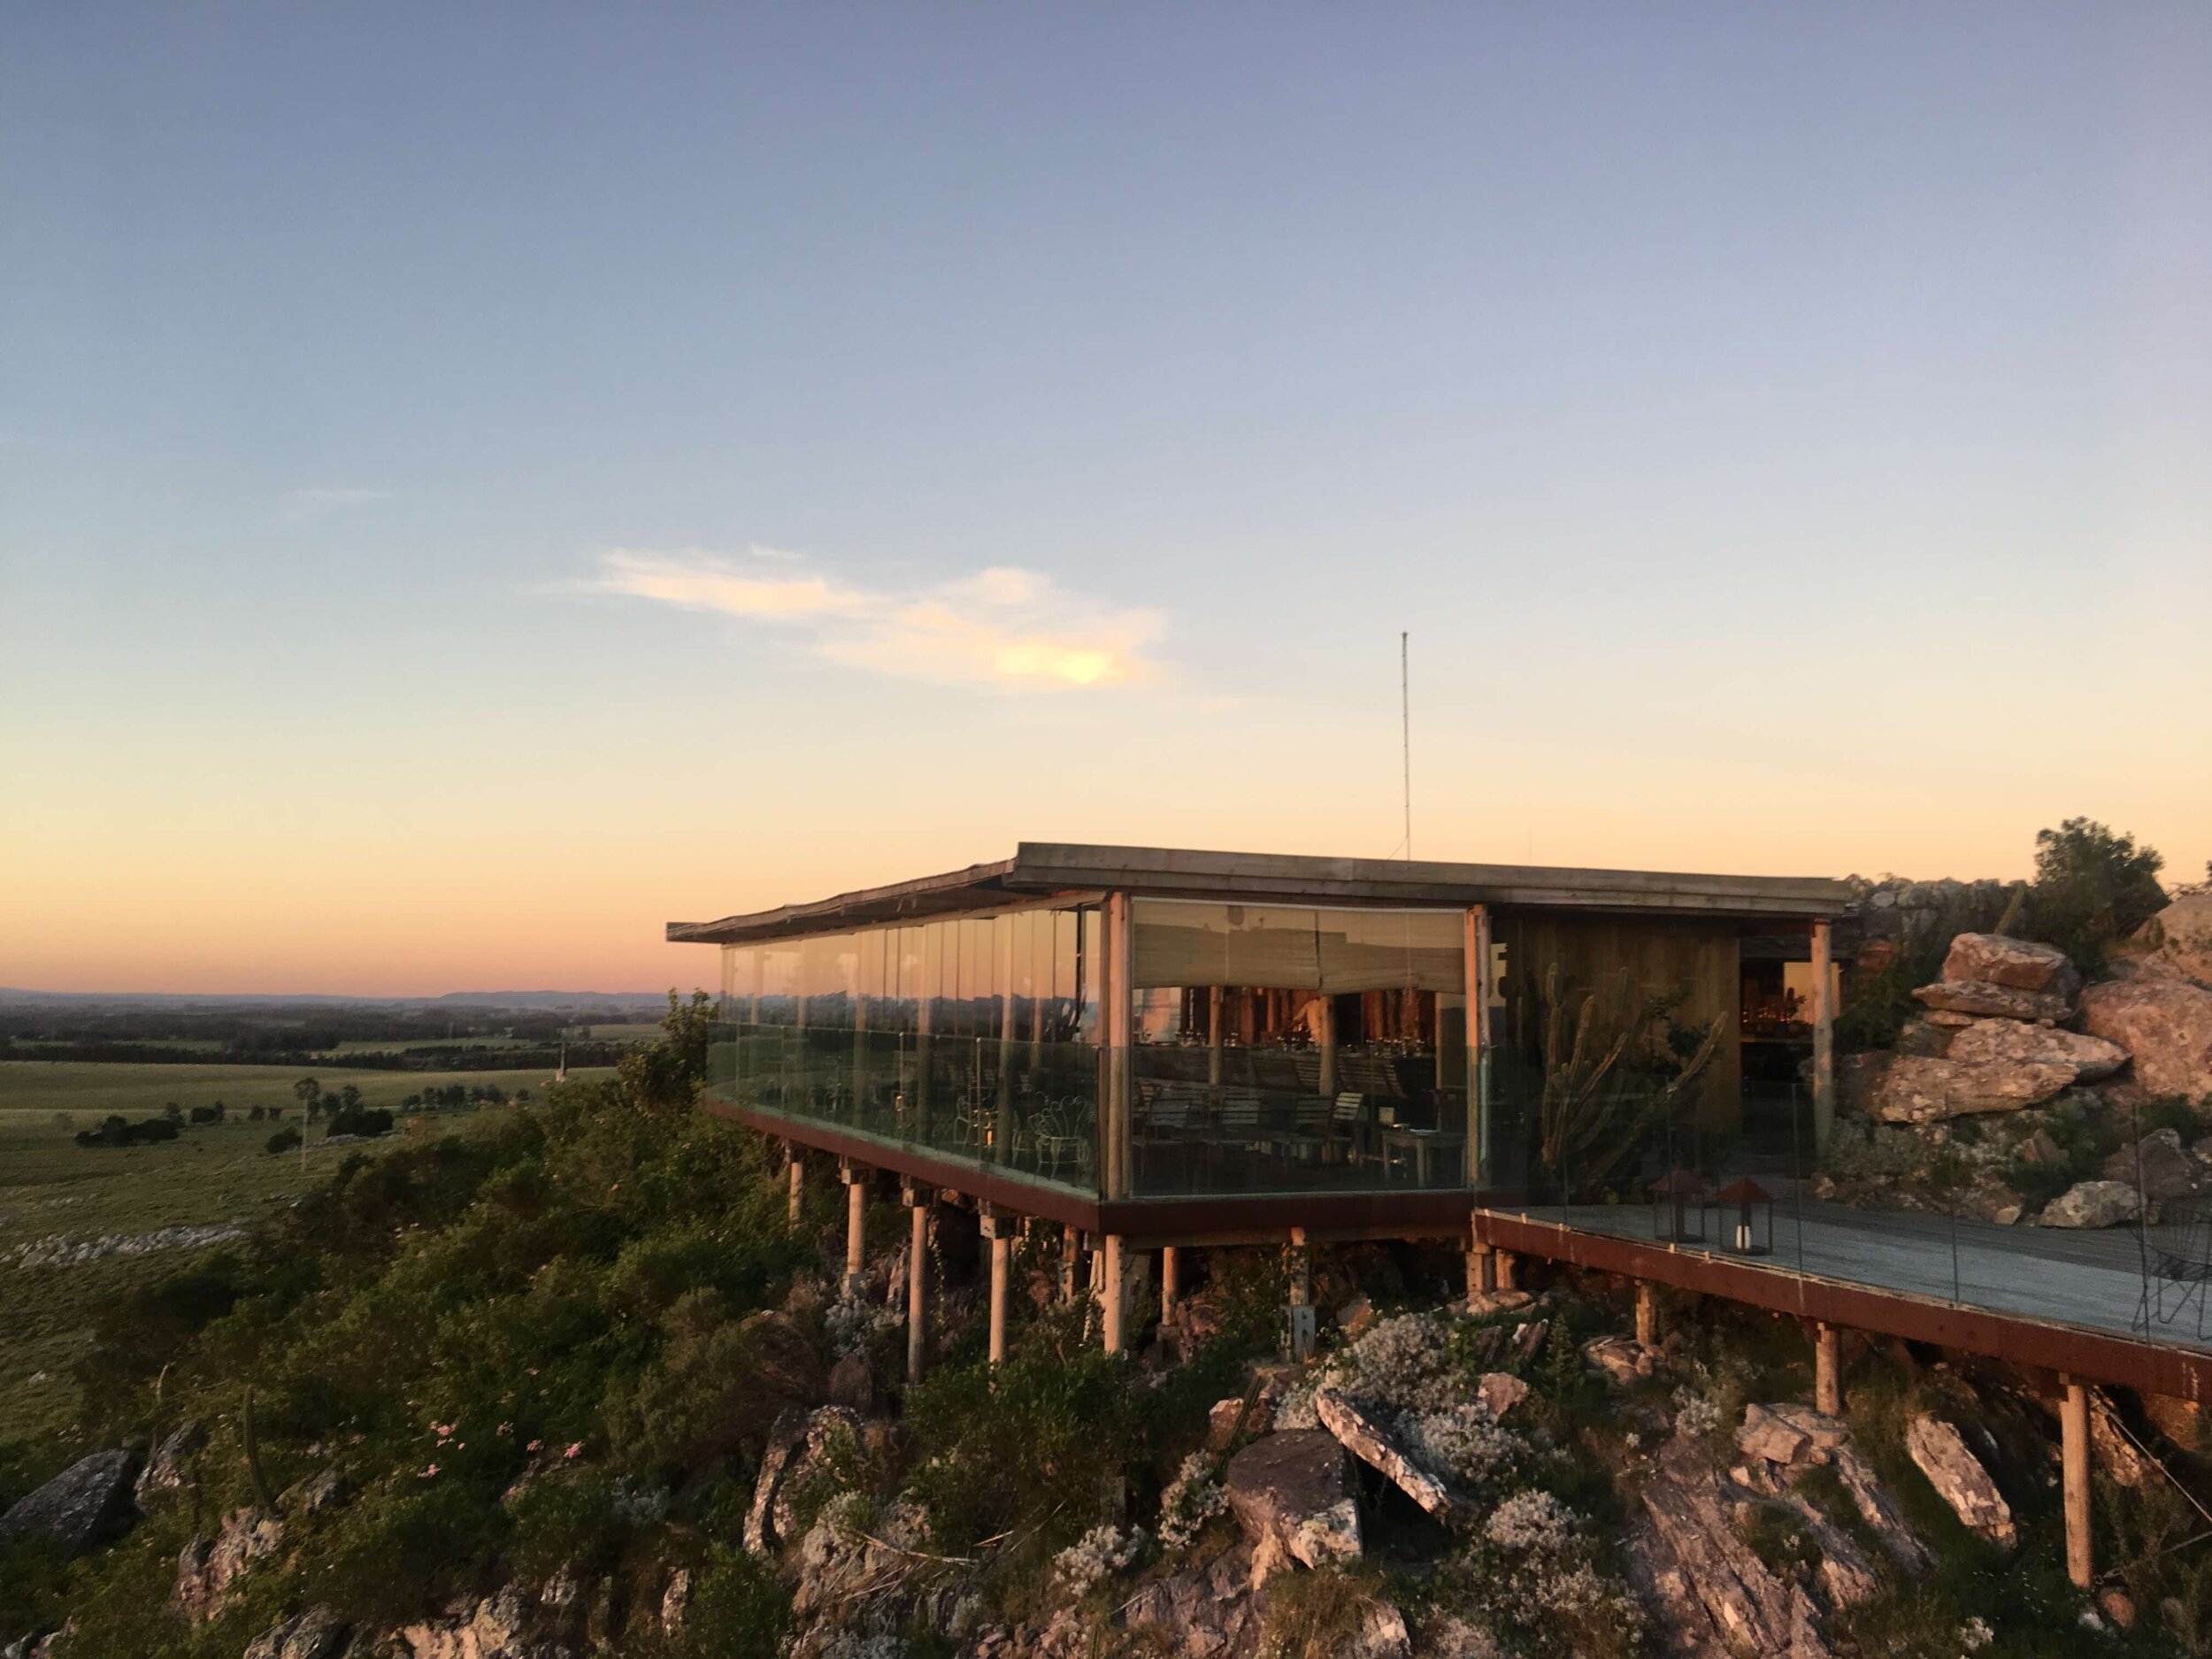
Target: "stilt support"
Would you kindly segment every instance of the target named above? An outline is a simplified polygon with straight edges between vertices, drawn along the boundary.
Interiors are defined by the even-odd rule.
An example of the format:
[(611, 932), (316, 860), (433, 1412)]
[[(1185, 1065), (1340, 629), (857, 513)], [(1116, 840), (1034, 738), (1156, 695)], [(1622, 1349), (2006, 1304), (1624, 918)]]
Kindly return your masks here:
[(1317, 1346), (1317, 1317), (1310, 1301), (1310, 1255), (1305, 1229), (1294, 1227), (1284, 1259), (1288, 1280), (1289, 1349), (1291, 1359), (1302, 1363), (1311, 1357)]
[(1638, 1281), (1635, 1293), (1635, 1335), (1638, 1347), (1647, 1351), (1656, 1348), (1656, 1320), (1655, 1294), (1649, 1281)]
[(988, 1241), (990, 1266), (988, 1330), (988, 1360), (993, 1366), (1002, 1363), (1006, 1355), (1007, 1312), (1014, 1223), (1010, 1217), (987, 1210), (979, 1219), (981, 1235)]
[(1168, 1246), (1161, 1249), (1161, 1325), (1171, 1328), (1174, 1324), (1176, 1306), (1179, 1290), (1179, 1263), (1177, 1247)]
[(1094, 1257), (1094, 1266), (1101, 1270), (1102, 1281), (1099, 1286), (1103, 1345), (1107, 1352), (1118, 1354), (1124, 1350), (1126, 1307), (1124, 1281), (1125, 1250), (1122, 1235), (1110, 1234), (1104, 1236), (1102, 1250)]
[(1079, 1229), (1071, 1225), (1063, 1227), (1063, 1244), (1060, 1264), (1060, 1283), (1061, 1301), (1071, 1303), (1075, 1299), (1078, 1283), (1078, 1265), (1079, 1257), (1081, 1235)]
[(1500, 1290), (1510, 1290), (1517, 1288), (1517, 1259), (1513, 1252), (1497, 1249), (1494, 1254), (1495, 1287)]
[(803, 1198), (803, 1152), (794, 1144), (787, 1147), (787, 1222), (790, 1229), (795, 1232), (801, 1225)]
[(910, 1234), (908, 1266), (908, 1350), (907, 1378), (910, 1384), (920, 1381), (923, 1373), (926, 1338), (929, 1251), (927, 1247), (932, 1192), (910, 1181), (902, 1186), (902, 1197), (910, 1212)]
[(848, 1220), (845, 1283), (845, 1294), (858, 1297), (864, 1284), (865, 1248), (864, 1219), (870, 1171), (848, 1161), (841, 1161), (840, 1174), (847, 1190)]
[(1827, 1416), (1840, 1417), (1843, 1409), (1839, 1360), (1840, 1333), (1834, 1326), (1819, 1323), (1815, 1331), (1815, 1376), (1816, 1409)]
[(2068, 1573), (2072, 1585), (2085, 1591), (2093, 1586), (2093, 1557), (2092, 1535), (2091, 1460), (2088, 1397), (2085, 1386), (2069, 1378), (2062, 1378), (2062, 1490)]

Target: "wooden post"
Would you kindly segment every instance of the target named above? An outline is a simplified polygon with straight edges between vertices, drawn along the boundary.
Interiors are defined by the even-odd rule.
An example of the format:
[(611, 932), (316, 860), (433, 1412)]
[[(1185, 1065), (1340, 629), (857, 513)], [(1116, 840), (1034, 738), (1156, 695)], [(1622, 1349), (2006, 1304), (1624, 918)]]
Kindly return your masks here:
[(1834, 1326), (1823, 1323), (1816, 1325), (1815, 1335), (1816, 1362), (1816, 1409), (1827, 1416), (1839, 1417), (1843, 1409), (1840, 1383), (1839, 1333)]
[(1477, 1237), (1471, 1242), (1466, 1256), (1466, 1293), (1471, 1307), (1477, 1297), (1494, 1289), (1494, 1259), (1492, 1246)]
[(1077, 1267), (1079, 1250), (1079, 1231), (1071, 1225), (1064, 1225), (1059, 1271), (1061, 1299), (1064, 1302), (1072, 1302), (1075, 1298), (1077, 1285)]
[(1463, 925), (1466, 990), (1465, 1027), (1467, 1116), (1465, 1144), (1465, 1175), (1470, 1185), (1478, 1188), (1496, 1185), (1492, 1154), (1492, 1124), (1486, 1086), (1486, 1062), (1488, 1048), (1488, 1002), (1491, 927), (1486, 908), (1479, 904), (1467, 910)]
[(1517, 1259), (1512, 1252), (1500, 1249), (1494, 1252), (1494, 1258), (1496, 1287), (1500, 1290), (1512, 1290), (1517, 1288)]
[(867, 1195), (868, 1171), (846, 1161), (841, 1161), (840, 1174), (848, 1193), (848, 1229), (845, 1281), (846, 1295), (857, 1296), (863, 1289), (865, 1259), (864, 1217)]
[(1161, 1249), (1161, 1325), (1171, 1327), (1174, 1322), (1176, 1303), (1179, 1288), (1178, 1251), (1176, 1247), (1167, 1246)]
[(908, 1271), (908, 1353), (907, 1377), (910, 1383), (918, 1382), (922, 1377), (926, 1348), (929, 1210), (931, 1197), (928, 1190), (909, 1182), (902, 1187), (902, 1197), (910, 1214), (910, 1236)]
[(1006, 1328), (1013, 1224), (1010, 1218), (992, 1211), (980, 1217), (980, 1233), (989, 1241), (990, 1257), (988, 1363), (995, 1366), (1003, 1362), (1006, 1352)]
[[(1816, 1154), (1824, 1153), (1832, 1137), (1835, 1111), (1835, 1085), (1833, 1048), (1833, 1008), (1831, 925), (1826, 919), (1816, 919), (1811, 926), (1811, 962), (1813, 979), (1813, 1102), (1814, 1140)], [(1805, 1171), (1795, 1171), (1801, 1178)]]
[(801, 1225), (803, 1196), (803, 1153), (795, 1145), (787, 1145), (787, 1225), (795, 1232)]
[(1655, 1294), (1649, 1282), (1639, 1280), (1635, 1291), (1635, 1335), (1638, 1347), (1645, 1350), (1651, 1350), (1656, 1348), (1656, 1319)]
[(1316, 1345), (1316, 1317), (1310, 1303), (1310, 1258), (1306, 1229), (1294, 1227), (1290, 1232), (1290, 1242), (1284, 1259), (1289, 1284), (1290, 1356), (1300, 1363), (1310, 1357)]
[(2093, 1586), (2093, 1575), (2090, 1468), (2089, 1410), (2086, 1388), (2070, 1378), (2062, 1377), (2062, 1488), (2068, 1573), (2072, 1585), (2085, 1591)]
[(1126, 1309), (1124, 1289), (1124, 1240), (1120, 1234), (1107, 1234), (1098, 1260), (1102, 1268), (1101, 1292), (1102, 1340), (1106, 1352), (1118, 1354), (1124, 1350), (1124, 1325)]

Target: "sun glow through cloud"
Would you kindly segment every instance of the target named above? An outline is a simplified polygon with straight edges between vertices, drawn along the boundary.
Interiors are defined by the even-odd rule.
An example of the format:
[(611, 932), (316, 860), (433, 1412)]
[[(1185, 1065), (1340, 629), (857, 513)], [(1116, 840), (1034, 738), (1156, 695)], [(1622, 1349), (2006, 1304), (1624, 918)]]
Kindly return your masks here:
[(698, 551), (663, 554), (617, 550), (603, 555), (599, 576), (586, 585), (592, 591), (618, 594), (793, 629), (827, 660), (904, 679), (1015, 691), (1113, 687), (1156, 679), (1161, 671), (1145, 652), (1162, 630), (1156, 612), (1118, 608), (1062, 587), (1042, 573), (1009, 566), (993, 566), (956, 581), (913, 589), (875, 588), (829, 576), (800, 572), (804, 561), (787, 553), (756, 549), (742, 558)]

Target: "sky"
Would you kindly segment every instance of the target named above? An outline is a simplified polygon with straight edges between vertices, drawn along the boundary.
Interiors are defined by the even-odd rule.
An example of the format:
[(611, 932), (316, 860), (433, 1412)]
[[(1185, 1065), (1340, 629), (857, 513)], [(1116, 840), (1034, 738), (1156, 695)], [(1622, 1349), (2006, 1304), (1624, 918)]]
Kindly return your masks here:
[(1409, 634), (1412, 849), (1418, 857), (1784, 874), (2024, 875), (2037, 828), (2085, 813), (2156, 845), (2184, 879), (2212, 856), (2212, 12), (2200, 5), (1035, 6), (65, 5), (33, 0), (0, 16), (0, 987), (211, 992), (690, 987), (716, 969), (662, 927), (1008, 856), (1025, 839), (1379, 856), (1402, 853), (1400, 632)]

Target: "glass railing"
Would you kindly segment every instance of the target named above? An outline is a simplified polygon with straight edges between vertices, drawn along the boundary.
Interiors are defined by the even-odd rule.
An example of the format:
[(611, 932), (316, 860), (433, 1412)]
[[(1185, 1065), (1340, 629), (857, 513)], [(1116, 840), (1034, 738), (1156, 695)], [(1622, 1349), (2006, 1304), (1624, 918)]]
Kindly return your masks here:
[(1034, 1042), (722, 1023), (714, 1027), (707, 1089), (716, 1099), (760, 1113), (817, 1123), (859, 1139), (956, 1158), (1011, 1175), (1094, 1193), (1099, 1189), (1099, 1049), (1092, 1044)]

